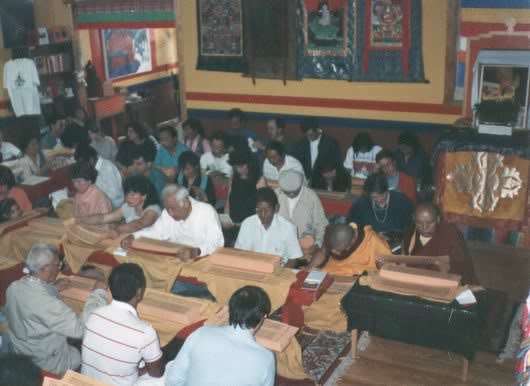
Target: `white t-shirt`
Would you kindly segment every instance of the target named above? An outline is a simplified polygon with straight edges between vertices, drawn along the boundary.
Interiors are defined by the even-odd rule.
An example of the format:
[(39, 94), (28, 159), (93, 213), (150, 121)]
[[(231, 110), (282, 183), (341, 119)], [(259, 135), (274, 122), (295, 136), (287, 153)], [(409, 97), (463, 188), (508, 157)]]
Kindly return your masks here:
[(16, 116), (31, 115), (41, 115), (40, 99), (37, 86), (39, 86), (40, 82), (35, 64), (33, 60), (25, 58), (21, 58), (8, 61), (4, 66), (4, 75), (3, 82), (4, 86), (7, 90)]
[(22, 156), (21, 150), (16, 147), (16, 146), (9, 142), (2, 141), (1, 144), (1, 150), (2, 156), (4, 160), (7, 160), (14, 157), (18, 157)]
[(376, 165), (376, 156), (383, 148), (375, 144), (370, 151), (366, 152), (362, 152), (354, 153), (353, 148), (351, 146), (348, 148), (346, 157), (344, 161), (343, 165), (346, 169), (351, 170), (351, 176), (357, 178), (366, 179), (370, 173), (371, 174), (374, 169)]

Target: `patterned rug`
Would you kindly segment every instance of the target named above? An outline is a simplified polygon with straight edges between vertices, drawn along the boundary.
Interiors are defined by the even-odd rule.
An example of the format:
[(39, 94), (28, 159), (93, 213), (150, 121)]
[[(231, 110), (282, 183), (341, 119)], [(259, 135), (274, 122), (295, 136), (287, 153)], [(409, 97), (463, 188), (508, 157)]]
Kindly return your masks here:
[(306, 373), (314, 379), (300, 380), (296, 381), (279, 377), (277, 377), (276, 386), (304, 386), (315, 385), (315, 380), (318, 385), (334, 386), (344, 372), (353, 362), (349, 354), (351, 350), (351, 336), (349, 332), (337, 333), (331, 331), (317, 330), (307, 327), (303, 327), (296, 335), (302, 349), (303, 363)]

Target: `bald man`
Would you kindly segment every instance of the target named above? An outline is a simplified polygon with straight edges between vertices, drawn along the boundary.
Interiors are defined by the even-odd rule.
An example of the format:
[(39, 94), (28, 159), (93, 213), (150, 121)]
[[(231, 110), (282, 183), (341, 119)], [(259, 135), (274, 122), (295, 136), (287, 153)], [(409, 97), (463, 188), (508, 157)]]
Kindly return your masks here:
[(347, 224), (331, 225), (326, 228), (323, 245), (320, 251), (316, 253), (314, 257), (309, 264), (309, 268), (315, 268), (323, 265), (322, 270), (334, 275), (347, 276), (359, 275), (364, 271), (377, 271), (376, 262), (377, 254), (391, 254), (390, 248), (387, 242), (382, 238), (368, 225), (363, 228), (358, 228), (355, 223)]

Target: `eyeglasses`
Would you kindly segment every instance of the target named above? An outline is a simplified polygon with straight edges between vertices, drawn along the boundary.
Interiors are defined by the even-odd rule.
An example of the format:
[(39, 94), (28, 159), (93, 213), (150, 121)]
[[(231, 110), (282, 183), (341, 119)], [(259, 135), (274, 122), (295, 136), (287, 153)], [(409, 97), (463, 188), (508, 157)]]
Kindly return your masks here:
[(64, 267), (64, 261), (59, 259), (57, 262), (55, 262), (45, 265), (45, 267), (50, 266), (54, 266), (60, 270)]
[(282, 193), (288, 197), (292, 198), (298, 196), (299, 192), (300, 194), (300, 188), (299, 190), (287, 192), (288, 191), (280, 190), (281, 194)]

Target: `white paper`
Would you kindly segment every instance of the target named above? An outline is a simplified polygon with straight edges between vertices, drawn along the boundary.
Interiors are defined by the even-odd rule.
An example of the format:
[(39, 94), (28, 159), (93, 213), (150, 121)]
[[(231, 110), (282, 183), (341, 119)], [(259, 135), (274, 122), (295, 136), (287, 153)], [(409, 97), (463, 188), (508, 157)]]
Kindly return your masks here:
[(466, 305), (473, 304), (477, 302), (475, 297), (473, 293), (469, 288), (461, 293), (456, 297), (456, 299), (460, 305)]
[(44, 182), (50, 179), (50, 177), (40, 176), (31, 176), (27, 178), (20, 184), (25, 185), (36, 185), (40, 183)]
[(128, 251), (126, 249), (119, 247), (120, 248), (116, 248), (113, 252), (114, 255), (126, 257)]
[(224, 213), (220, 213), (222, 214), (219, 214), (219, 218), (221, 223), (233, 224), (233, 222), (229, 214)]

